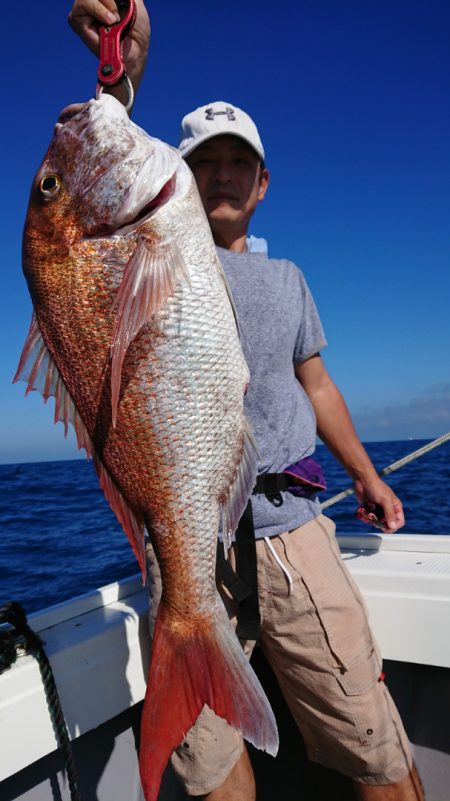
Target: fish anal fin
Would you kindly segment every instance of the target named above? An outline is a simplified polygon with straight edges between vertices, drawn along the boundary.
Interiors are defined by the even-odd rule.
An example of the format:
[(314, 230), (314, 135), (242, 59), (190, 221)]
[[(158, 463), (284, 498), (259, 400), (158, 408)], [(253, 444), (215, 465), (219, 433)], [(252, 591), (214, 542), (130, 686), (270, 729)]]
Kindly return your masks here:
[(63, 421), (65, 436), (67, 436), (69, 423), (73, 425), (76, 434), (78, 449), (85, 448), (88, 457), (91, 458), (93, 454), (93, 445), (86, 427), (62, 378), (50, 352), (45, 344), (41, 334), (35, 313), (33, 312), (30, 328), (23, 349), (13, 383), (22, 379), (27, 383), (26, 394), (34, 390), (39, 391), (46, 403), (52, 395), (55, 399), (54, 423)]
[(190, 286), (189, 272), (178, 246), (175, 241), (162, 242), (148, 240), (145, 236), (141, 236), (135, 249), (126, 266), (116, 300), (116, 315), (112, 338), (111, 357), (112, 420), (115, 427), (120, 390), (122, 367), (128, 347), (144, 325), (152, 320), (153, 316), (162, 308), (173, 294), (179, 282)]
[(236, 530), (240, 519), (246, 507), (256, 481), (258, 453), (256, 442), (250, 425), (246, 419), (244, 427), (242, 455), (237, 467), (236, 473), (225, 500), (222, 504), (222, 529), (224, 544), (226, 553), (231, 544), (232, 537)]
[(276, 723), (270, 706), (258, 680), (244, 654), (224, 609), (218, 605), (215, 624), (204, 628), (200, 625), (191, 626), (189, 633), (184, 626), (172, 625), (162, 600), (159, 608), (155, 626), (150, 671), (141, 724), (140, 766), (141, 780), (146, 801), (156, 801), (163, 772), (172, 752), (182, 741), (205, 705), (241, 732), (244, 738), (275, 756), (278, 746)]

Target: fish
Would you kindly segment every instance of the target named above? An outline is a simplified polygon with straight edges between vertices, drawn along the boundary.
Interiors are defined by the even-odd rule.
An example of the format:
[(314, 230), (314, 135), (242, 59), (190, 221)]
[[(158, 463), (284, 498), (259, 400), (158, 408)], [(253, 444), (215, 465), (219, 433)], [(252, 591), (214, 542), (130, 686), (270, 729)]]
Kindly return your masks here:
[(123, 106), (111, 95), (103, 94), (56, 123), (50, 145), (33, 182), (23, 234), (23, 269), (33, 304), (32, 320), (14, 380), (25, 380), (27, 387), (55, 400), (55, 420), (75, 429), (78, 444), (93, 461), (104, 493), (128, 537), (145, 581), (145, 531), (151, 540), (160, 569), (163, 589), (156, 619), (141, 726), (140, 775), (146, 801), (156, 801), (162, 774), (171, 754), (195, 722), (205, 703), (254, 745), (275, 755), (278, 747), (277, 727), (271, 707), (239, 644), (217, 590), (215, 575), (217, 535), (221, 520), (226, 549), (253, 488), (257, 471), (257, 447), (244, 413), (244, 395), (250, 378), (240, 342), (235, 310), (192, 173), (178, 151), (152, 136), (131, 121)]

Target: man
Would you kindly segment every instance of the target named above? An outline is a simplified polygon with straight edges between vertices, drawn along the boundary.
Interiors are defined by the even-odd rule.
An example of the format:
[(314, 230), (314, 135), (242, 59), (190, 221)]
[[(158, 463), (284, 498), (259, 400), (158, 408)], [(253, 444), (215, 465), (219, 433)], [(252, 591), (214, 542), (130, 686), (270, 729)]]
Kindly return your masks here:
[[(274, 495), (264, 491), (252, 497), (261, 619), (260, 643), (272, 667), (313, 760), (342, 772), (352, 778), (358, 798), (370, 801), (420, 801), (423, 797), (401, 721), (381, 677), (381, 661), (369, 628), (362, 598), (343, 564), (335, 540), (333, 523), (321, 514), (308, 474), (303, 496), (282, 490)], [(359, 500), (382, 505), (387, 530), (393, 532), (405, 524), (401, 502), (377, 474), (354, 429), (342, 396), (327, 373), (319, 352), (326, 344), (316, 307), (301, 273), (291, 262), (269, 259), (264, 252), (249, 252), (248, 225), (259, 202), (263, 201), (270, 180), (257, 127), (245, 112), (228, 103), (215, 102), (199, 108), (183, 119), (180, 149), (194, 173), (218, 252), (232, 289), (241, 325), (251, 379), (245, 410), (254, 428), (261, 458), (260, 473), (278, 474), (294, 464), (302, 470), (313, 452), (316, 432), (350, 473)], [(206, 707), (172, 758), (173, 767), (190, 795), (215, 801), (254, 801), (256, 788), (249, 760), (240, 735)], [(94, 22), (110, 23), (107, 13), (116, 13), (114, 0), (76, 0), (70, 16), (71, 25), (94, 51), (99, 43)], [(136, 87), (142, 75), (148, 48), (149, 26), (143, 2), (138, 0), (136, 25), (128, 54), (127, 70)], [(232, 620), (236, 622), (237, 604), (223, 583), (219, 588)], [(255, 643), (250, 636), (242, 636), (242, 646), (249, 655)], [(229, 559), (236, 565), (235, 545)]]

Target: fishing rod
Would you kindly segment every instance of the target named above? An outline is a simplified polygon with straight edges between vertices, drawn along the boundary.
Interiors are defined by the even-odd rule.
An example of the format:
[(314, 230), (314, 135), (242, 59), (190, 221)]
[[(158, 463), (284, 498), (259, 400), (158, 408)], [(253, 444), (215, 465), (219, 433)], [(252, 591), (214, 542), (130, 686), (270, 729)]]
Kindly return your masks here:
[[(381, 477), (385, 476), (393, 472), (408, 463), (423, 455), (447, 441), (450, 440), (450, 431), (406, 456), (394, 462), (381, 470), (378, 474)], [(355, 492), (354, 487), (349, 487), (349, 488), (328, 499), (321, 504), (321, 511), (336, 503)]]

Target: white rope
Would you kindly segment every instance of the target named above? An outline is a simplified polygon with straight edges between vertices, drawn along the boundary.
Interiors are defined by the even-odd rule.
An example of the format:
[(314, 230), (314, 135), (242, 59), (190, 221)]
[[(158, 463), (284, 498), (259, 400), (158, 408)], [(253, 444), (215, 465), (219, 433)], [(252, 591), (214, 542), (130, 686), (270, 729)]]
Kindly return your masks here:
[[(450, 431), (406, 456), (394, 462), (390, 465), (381, 470), (378, 474), (381, 477), (387, 475), (408, 463), (432, 450), (450, 439)], [(321, 511), (336, 503), (348, 496), (354, 493), (355, 489), (351, 487), (327, 500), (321, 504)]]
[(288, 581), (289, 587), (289, 594), (291, 590), (293, 585), (293, 580), (291, 575), (289, 571), (286, 566), (276, 552), (269, 537), (264, 537), (265, 541), (275, 560), (285, 575)]

